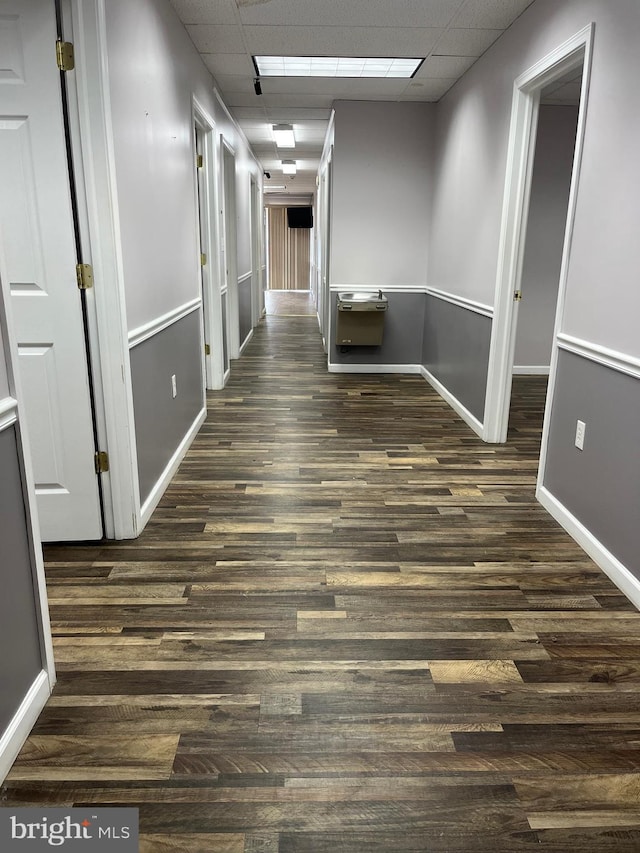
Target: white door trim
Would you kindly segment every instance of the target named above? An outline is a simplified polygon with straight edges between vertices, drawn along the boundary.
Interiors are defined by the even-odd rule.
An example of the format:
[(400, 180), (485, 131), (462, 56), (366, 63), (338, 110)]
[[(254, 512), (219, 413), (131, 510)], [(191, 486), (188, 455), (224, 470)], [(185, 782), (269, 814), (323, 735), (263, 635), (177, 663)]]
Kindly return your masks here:
[(262, 244), (261, 229), (262, 218), (261, 213), (261, 197), (260, 186), (255, 176), (251, 174), (250, 179), (250, 218), (252, 282), (251, 317), (253, 328), (257, 325), (262, 314), (262, 268), (261, 259), (262, 255), (261, 248)]
[(30, 564), (32, 573), (39, 641), (43, 666), (5, 730), (0, 733), (0, 783), (4, 780), (50, 695), (56, 680), (48, 601), (36, 501), (35, 485), (28, 440), (19, 372), (17, 366), (18, 351), (11, 311), (11, 300), (5, 263), (0, 244), (0, 336), (4, 344), (5, 360), (10, 396), (0, 399), (0, 430), (13, 426), (15, 430), (23, 491)]
[(71, 142), (77, 169), (78, 185), (84, 196), (86, 244), (83, 248), (84, 261), (93, 265), (95, 285), (88, 300), (90, 317), (89, 342), (95, 372), (94, 381), (100, 448), (109, 454), (110, 472), (103, 475), (105, 535), (111, 539), (135, 538), (141, 529), (140, 499), (133, 411), (133, 398), (129, 356), (124, 282), (108, 72), (105, 9), (105, 0), (66, 0), (70, 4), (71, 20), (67, 22), (75, 48), (75, 97), (69, 107), (77, 111), (77, 132)]
[(56, 679), (46, 583), (37, 508), (34, 477), (26, 423), (20, 374), (17, 366), (18, 348), (13, 319), (8, 275), (0, 243), (0, 336), (4, 344), (5, 359), (10, 398), (5, 400), (5, 428), (11, 425), (15, 426), (26, 516), (26, 526), (36, 601), (36, 607), (40, 633), (39, 639), (49, 692), (54, 686)]
[[(572, 175), (561, 269), (551, 364), (551, 378), (545, 415), (546, 433), (557, 354), (557, 335), (561, 324), (566, 288), (567, 268), (574, 222), (586, 117), (586, 111), (595, 24), (591, 23), (544, 57), (516, 79), (514, 83), (499, 250), (494, 315), (492, 329), (485, 408), (483, 439), (488, 442), (505, 442), (507, 434), (515, 336), (515, 305), (513, 294), (519, 287), (522, 266), (537, 123), (539, 95), (542, 88), (572, 68), (582, 64), (584, 68)], [(543, 435), (543, 456), (546, 443)]]
[(219, 191), (216, 149), (216, 134), (215, 121), (194, 95), (192, 99), (193, 124), (200, 130), (203, 136), (203, 197), (200, 201), (201, 206), (202, 226), (201, 248), (207, 257), (207, 263), (203, 270), (203, 316), (205, 339), (211, 350), (210, 354), (205, 356), (206, 378), (206, 387), (212, 390), (224, 388), (224, 366), (219, 249), (220, 244), (217, 209)]
[[(237, 200), (236, 171), (236, 154), (234, 149), (222, 135), (221, 140), (221, 165), (222, 201), (221, 208), (223, 213), (222, 220), (222, 236), (224, 244), (224, 271), (227, 288), (227, 318), (228, 346), (230, 359), (237, 359), (240, 354), (239, 309), (238, 286), (237, 257), (237, 231), (236, 222)], [(233, 161), (233, 172), (227, 173), (226, 161), (230, 157)], [(231, 193), (226, 192), (230, 183)], [(226, 181), (228, 176), (231, 182)]]

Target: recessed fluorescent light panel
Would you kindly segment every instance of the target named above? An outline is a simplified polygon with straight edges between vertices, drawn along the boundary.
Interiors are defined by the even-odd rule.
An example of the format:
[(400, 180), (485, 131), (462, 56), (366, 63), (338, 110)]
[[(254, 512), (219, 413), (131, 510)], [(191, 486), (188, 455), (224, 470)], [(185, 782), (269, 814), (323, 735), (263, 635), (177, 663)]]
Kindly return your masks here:
[(295, 175), (297, 171), (296, 161), (292, 160), (283, 160), (281, 162), (283, 174), (288, 175)]
[(411, 78), (416, 72), (425, 58), (371, 58), (349, 57), (253, 56), (253, 59), (257, 74), (261, 77), (328, 77), (365, 78)]
[(288, 124), (272, 125), (272, 131), (274, 140), (278, 148), (295, 148), (295, 140), (293, 126)]

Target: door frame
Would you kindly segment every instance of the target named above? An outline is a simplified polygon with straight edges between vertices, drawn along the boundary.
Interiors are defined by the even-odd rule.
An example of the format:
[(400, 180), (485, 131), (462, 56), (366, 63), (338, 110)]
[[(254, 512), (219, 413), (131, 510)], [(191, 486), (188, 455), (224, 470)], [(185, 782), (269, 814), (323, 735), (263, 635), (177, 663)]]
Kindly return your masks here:
[(222, 389), (224, 385), (224, 362), (222, 338), (222, 316), (219, 251), (218, 218), (216, 214), (219, 191), (217, 183), (216, 154), (215, 147), (216, 133), (215, 122), (196, 97), (192, 95), (192, 124), (202, 135), (202, 197), (196, 192), (197, 213), (201, 219), (201, 251), (207, 256), (207, 262), (201, 269), (203, 298), (202, 315), (203, 319), (204, 343), (209, 345), (210, 353), (204, 355), (206, 382), (206, 388), (212, 390)]
[(260, 187), (255, 176), (251, 173), (250, 178), (250, 218), (251, 240), (252, 288), (252, 307), (251, 316), (253, 328), (257, 325), (262, 314), (263, 302), (262, 298), (261, 237), (261, 223)]
[(78, 195), (83, 261), (93, 266), (95, 285), (88, 293), (88, 340), (93, 370), (97, 430), (99, 445), (109, 455), (109, 472), (101, 474), (103, 490), (105, 536), (116, 539), (135, 538), (142, 528), (125, 294), (110, 96), (108, 76), (105, 0), (62, 0), (64, 38), (74, 43), (76, 71), (67, 72), (71, 134), (70, 142)]
[(595, 26), (592, 22), (548, 54), (518, 77), (514, 82), (498, 260), (497, 279), (489, 359), (484, 423), (482, 437), (485, 442), (500, 443), (507, 441), (517, 314), (514, 294), (520, 287), (535, 148), (540, 93), (543, 88), (572, 69), (583, 65), (583, 71), (574, 158), (571, 180), (552, 347), (549, 386), (544, 420), (542, 449), (539, 472), (543, 472), (550, 413), (558, 350), (557, 337), (562, 325), (569, 261), (583, 148)]
[[(236, 151), (222, 134), (220, 147), (221, 201), (222, 222), (221, 227), (221, 242), (224, 252), (224, 265), (223, 272), (227, 295), (227, 336), (229, 359), (239, 359), (240, 351), (239, 311), (237, 255), (237, 229), (236, 224), (237, 202), (236, 171)], [(227, 164), (233, 163), (233, 169)]]
[(56, 681), (56, 677), (46, 582), (38, 518), (34, 476), (29, 445), (27, 423), (20, 374), (18, 368), (18, 349), (13, 320), (8, 274), (0, 240), (0, 348), (4, 349), (9, 396), (0, 400), (0, 431), (14, 426), (18, 455), (18, 462), (22, 484), (26, 529), (33, 586), (42, 667), (4, 732), (0, 731), (0, 782), (5, 778), (49, 697)]

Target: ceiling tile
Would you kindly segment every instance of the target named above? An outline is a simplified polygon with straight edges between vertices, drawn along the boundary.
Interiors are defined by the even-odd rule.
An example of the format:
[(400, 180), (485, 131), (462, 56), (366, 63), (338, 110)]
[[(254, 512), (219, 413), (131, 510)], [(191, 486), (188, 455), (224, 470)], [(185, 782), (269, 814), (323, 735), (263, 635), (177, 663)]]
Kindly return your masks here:
[(235, 24), (238, 20), (238, 12), (233, 0), (169, 0), (184, 24)]
[(423, 78), (457, 78), (466, 72), (476, 60), (476, 57), (460, 56), (442, 56), (438, 55), (427, 58), (415, 75), (414, 80), (419, 80)]
[(427, 3), (422, 0), (358, 0), (293, 0), (271, 0), (267, 3), (253, 3), (240, 6), (240, 18), (245, 25), (305, 26), (310, 27), (324, 26), (337, 27), (361, 26), (364, 22), (369, 27), (446, 27), (463, 4), (463, 0), (431, 0)]
[(224, 97), (229, 93), (242, 93), (255, 95), (253, 77), (229, 76), (217, 76), (216, 81)]
[(245, 52), (240, 26), (221, 25), (223, 26), (200, 25), (194, 26), (186, 26), (186, 28), (197, 50), (202, 53), (240, 54)]
[(564, 85), (552, 92), (547, 94), (543, 93), (542, 100), (545, 103), (557, 103), (579, 105), (581, 94), (581, 85), (578, 81)]
[(265, 95), (278, 94), (305, 95), (323, 95), (334, 99), (347, 93), (351, 82), (350, 78), (261, 78), (262, 91)]
[(252, 76), (256, 73), (251, 60), (245, 53), (237, 54), (202, 53), (202, 58), (206, 66), (216, 79), (222, 76), (238, 75), (243, 76)]
[(448, 30), (438, 42), (434, 52), (436, 55), (465, 56), (478, 57), (483, 54), (494, 41), (499, 38), (503, 31), (498, 29), (471, 29), (453, 28)]
[(275, 123), (279, 121), (293, 123), (300, 121), (312, 120), (325, 122), (329, 120), (331, 113), (331, 109), (321, 108), (300, 108), (285, 108), (279, 108), (269, 109), (269, 116)]
[(233, 112), (236, 119), (241, 123), (244, 119), (259, 120), (266, 120), (267, 118), (266, 110), (264, 105), (253, 105), (255, 106), (243, 107), (236, 107)]
[(268, 107), (312, 107), (329, 109), (334, 99), (332, 96), (322, 95), (298, 95), (275, 94), (263, 96)]
[(506, 29), (534, 0), (470, 0), (463, 6), (451, 25), (454, 27), (462, 27)]
[(436, 79), (415, 80), (406, 86), (401, 98), (404, 101), (430, 101), (439, 100), (457, 80), (459, 78), (440, 78)]
[(249, 26), (244, 28), (249, 49), (253, 54), (298, 55), (313, 55), (334, 56), (338, 55), (361, 56), (425, 56), (432, 50), (443, 31), (435, 28), (417, 28), (333, 27)]
[(367, 100), (397, 100), (407, 86), (407, 79), (386, 79), (382, 80), (360, 79), (353, 79), (348, 81), (349, 85), (347, 92), (348, 99)]

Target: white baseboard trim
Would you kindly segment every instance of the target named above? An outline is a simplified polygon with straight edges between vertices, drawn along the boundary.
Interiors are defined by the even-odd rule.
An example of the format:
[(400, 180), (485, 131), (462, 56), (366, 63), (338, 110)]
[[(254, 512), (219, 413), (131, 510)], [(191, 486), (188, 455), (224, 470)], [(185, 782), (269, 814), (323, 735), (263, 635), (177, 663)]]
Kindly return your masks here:
[(483, 434), (484, 426), (453, 394), (423, 366), (419, 366), (419, 371), (423, 377), (454, 410), (479, 437), (483, 438)]
[(240, 348), (239, 354), (242, 355), (244, 350), (246, 347), (250, 342), (254, 333), (252, 328), (242, 344)]
[(51, 693), (50, 682), (46, 671), (42, 670), (35, 679), (33, 683), (8, 726), (0, 739), (0, 784), (4, 781), (21, 749), (35, 724)]
[(640, 610), (640, 581), (555, 497), (543, 486), (539, 486), (536, 491), (536, 497), (541, 504), (584, 550), (633, 604)]
[(141, 508), (140, 517), (140, 524), (137, 533), (140, 534), (148, 522), (152, 514), (169, 484), (206, 417), (206, 408), (203, 408), (199, 413), (170, 460), (164, 471)]
[(420, 373), (421, 369), (419, 365), (411, 364), (355, 364), (331, 363), (327, 364), (329, 372), (334, 373), (384, 374), (416, 374)]
[(512, 375), (549, 375), (551, 367), (542, 365), (524, 365), (516, 366), (514, 365), (512, 369)]

